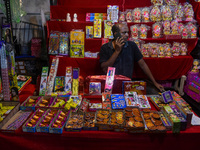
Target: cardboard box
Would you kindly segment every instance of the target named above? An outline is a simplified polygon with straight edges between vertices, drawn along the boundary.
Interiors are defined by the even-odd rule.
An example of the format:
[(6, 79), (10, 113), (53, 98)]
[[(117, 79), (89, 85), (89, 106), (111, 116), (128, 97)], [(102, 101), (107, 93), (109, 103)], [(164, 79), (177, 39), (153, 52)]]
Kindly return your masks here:
[(169, 105), (172, 109), (177, 117), (179, 118), (181, 125), (180, 130), (182, 131), (186, 130), (187, 124), (187, 122), (185, 118), (182, 114), (180, 110), (179, 111), (179, 107), (178, 109), (176, 105)]
[[(104, 109), (100, 109), (102, 110), (97, 110), (95, 116), (95, 126), (98, 127), (99, 130), (112, 130), (112, 128), (110, 126), (110, 110)], [(100, 118), (102, 113), (106, 113), (107, 117), (105, 118)], [(107, 121), (104, 122), (102, 121), (99, 121), (99, 118)]]
[[(141, 114), (141, 112), (139, 108), (140, 107), (127, 107), (125, 110), (125, 120), (126, 118), (125, 127), (125, 131), (127, 131), (131, 133), (140, 133), (145, 131), (145, 127), (144, 120)], [(130, 121), (129, 118), (134, 118), (134, 120), (135, 120), (136, 115), (133, 115), (136, 110), (139, 114), (139, 117), (143, 120), (138, 121), (140, 120), (135, 121), (134, 122), (134, 123), (137, 122), (139, 122), (137, 123), (142, 125), (137, 127), (135, 125), (131, 126), (128, 124), (128, 121)], [(129, 116), (130, 114), (128, 113), (131, 113), (131, 116)], [(126, 111), (129, 110), (130, 110), (131, 108), (131, 111)]]
[[(81, 129), (86, 130), (94, 131), (98, 130), (98, 127), (95, 126), (95, 119), (94, 121), (95, 117), (95, 112), (85, 112), (84, 115), (84, 121), (83, 128)], [(93, 123), (90, 123), (91, 122)]]
[(188, 86), (187, 84), (184, 88), (184, 92), (193, 99), (197, 102), (200, 103), (200, 95), (193, 91), (188, 88)]
[[(84, 121), (84, 113), (80, 112), (78, 113), (74, 112), (70, 112), (68, 119), (65, 126), (66, 131), (71, 131), (75, 132), (73, 131), (77, 132), (78, 130), (78, 132), (82, 130), (83, 125)], [(80, 125), (80, 127), (74, 128), (72, 127), (74, 126), (70, 127), (69, 128), (70, 124), (69, 121), (75, 122), (74, 121), (72, 118), (72, 116), (76, 115), (79, 117)]]
[[(35, 107), (39, 101), (41, 97), (42, 96), (29, 96), (20, 106), (20, 110), (32, 111), (30, 110), (35, 111), (36, 110)], [(30, 102), (28, 105), (28, 103), (30, 99), (36, 100), (35, 101), (35, 102), (31, 104)]]
[(18, 83), (18, 94), (22, 93), (20, 92), (23, 91), (24, 88), (32, 81), (32, 77), (30, 76), (24, 76), (26, 80), (25, 81), (19, 80), (19, 76), (20, 76), (22, 75), (18, 75), (17, 79)]
[(0, 128), (2, 128), (4, 126), (6, 122), (9, 122), (7, 121), (11, 119), (10, 118), (14, 116), (17, 112), (19, 109), (20, 103), (18, 102), (13, 102), (1, 101), (0, 103), (4, 106), (14, 106), (14, 107), (6, 116), (0, 123)]
[(122, 109), (126, 108), (126, 104), (124, 95), (122, 94), (112, 94), (111, 97), (111, 103), (112, 109)]
[(198, 94), (200, 94), (200, 86), (197, 85), (192, 82), (189, 82), (188, 89)]
[(38, 102), (35, 106), (37, 108), (46, 108), (46, 109), (51, 107), (55, 100), (55, 97), (47, 96), (42, 96)]
[[(105, 85), (106, 75), (96, 75), (92, 76), (87, 76), (85, 80), (85, 84), (84, 91), (85, 94), (89, 94), (89, 83), (92, 82), (101, 82), (101, 91), (104, 91)], [(122, 89), (122, 82), (125, 81), (130, 81), (131, 79), (122, 75), (115, 75), (114, 78), (114, 83), (113, 85), (114, 87), (112, 91), (113, 94), (121, 93)]]
[(102, 109), (102, 103), (89, 103), (89, 111), (95, 111), (95, 113), (98, 109)]
[(157, 95), (148, 95), (149, 99), (154, 105), (157, 109), (157, 110), (161, 110), (163, 106), (167, 106), (169, 104), (162, 103), (160, 99), (163, 98), (161, 96)]
[[(69, 118), (70, 111), (68, 111), (60, 110), (52, 122), (49, 127), (49, 133), (51, 133), (62, 134), (63, 130), (64, 126), (65, 128), (66, 123)], [(56, 124), (57, 121), (61, 121), (61, 126), (55, 127), (54, 124)], [(63, 120), (59, 120), (60, 116), (61, 117), (65, 118)]]
[(32, 111), (23, 111), (21, 110), (19, 111), (9, 120), (4, 125), (1, 129), (3, 132), (14, 132), (18, 130), (30, 115), (31, 115)]
[(130, 92), (125, 92), (125, 97), (126, 105), (129, 106), (139, 106), (138, 101), (138, 96), (136, 92), (134, 92), (128, 91)]
[[(42, 117), (38, 123), (38, 125), (36, 127), (36, 131), (39, 132), (49, 133), (49, 127), (52, 122), (57, 115), (57, 114), (59, 110), (48, 109), (44, 115)], [(49, 123), (45, 123), (48, 125), (44, 126), (42, 125), (45, 119), (47, 119), (47, 117), (51, 117), (49, 121)], [(49, 116), (49, 114), (52, 114), (52, 116)]]
[(142, 81), (124, 81), (122, 84), (122, 93), (124, 93), (128, 91), (138, 92), (136, 93), (139, 95), (146, 95), (146, 82)]
[(145, 109), (146, 108), (151, 109), (151, 107), (147, 98), (146, 95), (138, 95), (138, 101), (140, 109)]
[(47, 84), (47, 80), (49, 67), (43, 67), (42, 70), (40, 84), (39, 94), (40, 96), (44, 96), (45, 94)]
[(194, 113), (190, 111), (192, 110), (188, 109), (188, 107), (182, 107), (182, 105), (179, 105), (181, 104), (177, 101), (175, 101), (177, 107), (181, 112), (181, 113), (184, 117), (185, 119), (186, 117), (187, 123), (187, 128), (190, 128), (191, 126), (191, 122), (193, 114)]
[[(38, 108), (40, 109), (37, 109), (25, 123), (22, 127), (23, 132), (34, 132), (32, 133), (36, 132), (36, 127), (42, 118), (45, 113), (46, 113), (46, 109)], [(34, 121), (35, 121), (35, 124), (32, 125), (31, 122)], [(31, 126), (29, 126), (30, 123)]]
[(181, 123), (179, 118), (175, 115), (173, 110), (172, 110), (170, 106), (163, 106), (162, 111), (169, 119), (170, 123), (171, 121), (172, 127), (172, 132), (175, 133), (180, 133)]
[(168, 130), (167, 129), (164, 125), (161, 118), (160, 113), (157, 111), (151, 110), (147, 110), (149, 111), (143, 111), (142, 114), (143, 120), (144, 118), (145, 128), (146, 132), (155, 133), (164, 133)]
[[(125, 111), (123, 110), (111, 110), (111, 111), (110, 126), (113, 130), (117, 132), (122, 131), (124, 131), (125, 121)], [(111, 121), (114, 120), (114, 122)]]
[(171, 131), (172, 129), (172, 124), (170, 122), (168, 117), (166, 116), (168, 115), (163, 114), (165, 113), (159, 112), (160, 116), (164, 126), (165, 126), (168, 131)]
[(64, 109), (64, 107), (66, 103), (69, 98), (63, 97), (55, 97), (55, 99), (52, 104), (51, 107), (52, 108), (60, 109)]

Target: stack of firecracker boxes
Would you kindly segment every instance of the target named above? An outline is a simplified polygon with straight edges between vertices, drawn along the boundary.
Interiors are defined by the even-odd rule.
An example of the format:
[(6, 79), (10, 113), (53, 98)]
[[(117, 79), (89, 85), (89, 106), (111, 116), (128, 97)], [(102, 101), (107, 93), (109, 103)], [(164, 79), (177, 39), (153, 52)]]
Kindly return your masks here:
[(193, 99), (197, 102), (200, 103), (200, 79), (199, 72), (191, 72), (193, 71), (189, 72), (187, 78), (186, 83), (184, 87), (184, 92)]

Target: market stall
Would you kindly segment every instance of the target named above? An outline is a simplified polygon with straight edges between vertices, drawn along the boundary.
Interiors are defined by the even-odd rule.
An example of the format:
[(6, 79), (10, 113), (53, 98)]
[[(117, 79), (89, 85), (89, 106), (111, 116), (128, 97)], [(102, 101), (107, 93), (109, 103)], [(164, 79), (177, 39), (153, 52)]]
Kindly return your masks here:
[[(91, 53), (99, 52), (101, 46), (104, 41), (103, 35), (96, 38), (84, 38), (86, 31), (86, 26), (93, 26), (95, 29), (95, 24), (91, 21), (87, 21), (87, 13), (93, 13), (102, 14), (97, 17), (102, 17), (105, 12), (111, 8), (106, 5), (119, 5), (119, 7), (112, 7), (113, 11), (117, 10), (134, 9), (138, 7), (149, 7), (155, 1), (145, 0), (141, 3), (129, 0), (111, 1), (82, 1), (78, 0), (68, 1), (58, 0), (58, 6), (51, 6), (51, 19), (47, 23), (47, 41), (50, 66), (42, 68), (41, 78), (38, 96), (33, 96), (36, 86), (29, 84), (19, 95), (20, 102), (15, 105), (11, 102), (3, 102), (1, 105), (2, 113), (0, 125), (0, 147), (6, 149), (80, 149), (143, 149), (196, 149), (199, 145), (200, 126), (196, 126), (194, 122), (195, 115), (192, 110), (190, 105), (179, 95), (173, 91), (168, 91), (164, 92), (159, 95), (146, 95), (146, 82), (142, 81), (132, 81), (127, 77), (119, 75), (115, 75), (115, 68), (109, 67), (106, 75), (102, 75), (99, 62), (99, 57), (96, 55), (91, 57)], [(142, 24), (151, 28), (146, 34), (145, 38), (137, 38), (142, 36), (137, 35), (136, 41), (141, 40), (138, 46), (143, 54), (146, 45), (152, 53), (156, 47), (160, 48), (156, 53), (150, 54), (144, 58), (156, 80), (164, 80), (177, 79), (186, 74), (191, 68), (193, 59), (190, 53), (196, 45), (198, 39), (196, 33), (188, 32), (186, 34), (175, 32), (175, 34), (155, 34), (153, 30), (154, 25), (158, 25), (153, 21), (145, 22), (136, 22), (132, 21), (127, 23), (130, 30), (135, 25)], [(193, 22), (186, 19), (179, 22), (172, 22), (175, 24), (181, 24), (184, 30), (190, 27), (196, 31), (196, 27)], [(137, 65), (133, 77), (138, 78), (146, 78)], [(67, 21), (68, 17), (67, 13), (70, 13), (73, 21)], [(85, 52), (90, 52), (90, 57), (86, 57)], [(166, 3), (177, 3), (177, 1), (166, 1)], [(180, 44), (184, 45), (182, 50), (178, 49)], [(163, 48), (168, 50), (163, 56)], [(185, 3), (186, 8), (192, 6)], [(179, 4), (186, 1), (179, 0)], [(9, 107), (8, 112), (12, 112), (7, 114), (7, 106)], [(75, 49), (79, 50), (74, 54)], [(198, 10), (195, 6), (195, 12)]]

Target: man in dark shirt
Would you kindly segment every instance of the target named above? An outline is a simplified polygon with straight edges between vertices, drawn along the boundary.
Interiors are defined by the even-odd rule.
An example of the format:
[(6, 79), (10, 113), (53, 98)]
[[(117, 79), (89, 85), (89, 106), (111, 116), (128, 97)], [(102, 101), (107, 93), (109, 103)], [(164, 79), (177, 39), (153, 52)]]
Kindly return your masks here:
[(105, 44), (101, 47), (100, 54), (100, 59), (101, 67), (106, 74), (108, 66), (111, 66), (116, 68), (115, 74), (118, 74), (126, 76), (130, 78), (132, 78), (134, 66), (134, 62), (137, 62), (141, 68), (144, 72), (158, 89), (162, 92), (164, 90), (163, 86), (157, 83), (154, 78), (149, 68), (143, 59), (143, 56), (137, 46), (134, 42), (128, 41), (129, 35), (129, 30), (127, 25), (126, 24), (118, 23), (120, 24), (115, 24), (112, 28), (112, 30), (114, 37), (119, 33), (121, 34), (121, 37), (114, 38), (115, 39), (110, 42)]

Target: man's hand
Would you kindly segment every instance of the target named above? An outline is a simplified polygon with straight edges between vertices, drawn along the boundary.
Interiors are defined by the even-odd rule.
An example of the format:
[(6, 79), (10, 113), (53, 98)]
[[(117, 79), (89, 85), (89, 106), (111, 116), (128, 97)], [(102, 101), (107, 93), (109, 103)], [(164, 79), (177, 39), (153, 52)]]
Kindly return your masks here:
[(120, 53), (122, 49), (122, 47), (125, 43), (122, 37), (120, 38), (118, 37), (115, 42), (115, 52)]
[(156, 83), (153, 84), (161, 91), (159, 92), (164, 92), (165, 91), (163, 86), (160, 84), (156, 82)]

